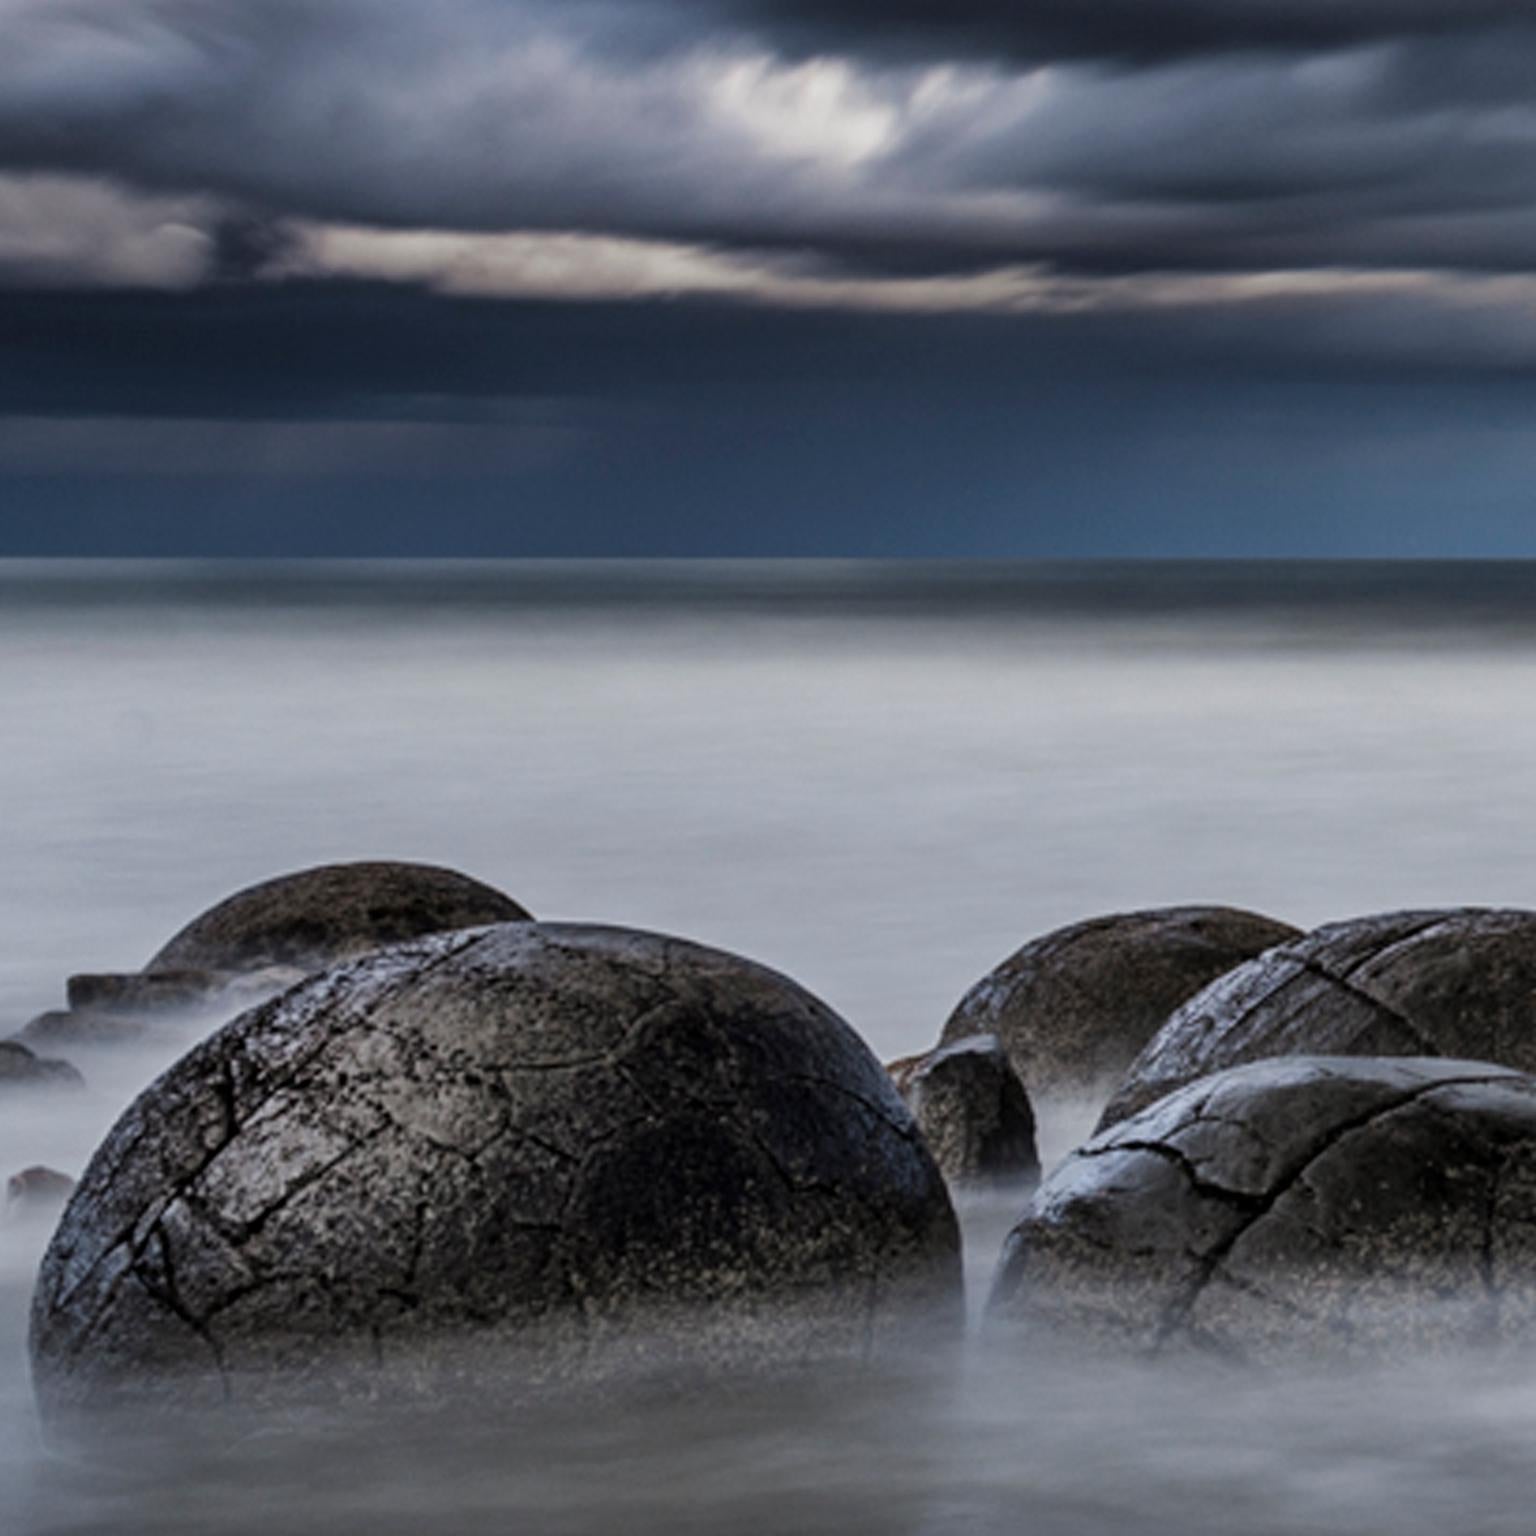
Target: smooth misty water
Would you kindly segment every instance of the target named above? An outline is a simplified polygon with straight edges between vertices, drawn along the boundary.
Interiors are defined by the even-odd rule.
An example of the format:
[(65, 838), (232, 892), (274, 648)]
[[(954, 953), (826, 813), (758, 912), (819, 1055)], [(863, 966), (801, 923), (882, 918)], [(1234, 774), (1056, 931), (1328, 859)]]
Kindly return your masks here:
[[(1306, 925), (1368, 909), (1462, 903), (1536, 906), (1536, 571), (1523, 567), (1241, 567), (1054, 570), (814, 567), (234, 571), (0, 567), (0, 863), (7, 942), (0, 950), (0, 1026), (58, 1004), (69, 971), (133, 968), (197, 910), (253, 879), (333, 858), (406, 857), (453, 865), (503, 887), (540, 915), (660, 928), (740, 951), (791, 973), (840, 1009), (886, 1058), (927, 1045), (964, 988), (1026, 937), (1093, 912), (1175, 902), (1230, 901)], [(1536, 1361), (1470, 1361), (1448, 1371), (1246, 1379), (1188, 1371), (1021, 1371), (989, 1350), (714, 1406), (554, 1418), (539, 1431), (443, 1421), (406, 1439), (335, 1430), (213, 1466), (167, 1457), (116, 1483), (41, 1454), (31, 1420), (22, 1343), (26, 1292), (46, 1231), (11, 1225), (0, 1236), (0, 1532), (618, 1531), (1483, 1532), (1524, 1530), (1536, 1479)], [(0, 1175), (38, 1161), (76, 1172), (119, 1109), (178, 1049), (167, 1042), (113, 1059), (80, 1059), (91, 1086), (77, 1101), (7, 1099), (0, 1107)], [(968, 1212), (971, 1290), (979, 1298), (1009, 1211)], [(1051, 1153), (1068, 1147), (1092, 1109), (1047, 1105)]]

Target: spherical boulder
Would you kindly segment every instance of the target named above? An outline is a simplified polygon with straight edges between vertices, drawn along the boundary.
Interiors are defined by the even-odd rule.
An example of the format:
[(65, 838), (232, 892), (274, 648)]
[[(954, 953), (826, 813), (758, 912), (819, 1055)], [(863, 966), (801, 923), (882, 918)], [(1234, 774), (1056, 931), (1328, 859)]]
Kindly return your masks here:
[(1488, 1061), (1536, 1073), (1536, 913), (1517, 910), (1452, 909), (1389, 913), (1331, 924), (1264, 953), (1219, 978), (1173, 1013), (1131, 1066), (1103, 1114), (1100, 1126), (1114, 1123), (1188, 1082), (1242, 1062), (1293, 1055), (1439, 1056)]
[(959, 1303), (958, 1227), (940, 1174), (883, 1068), (845, 1023), (792, 981), (747, 961), (679, 940), (615, 929), (519, 923), (422, 939), (322, 973), (225, 1027), (173, 1067), (125, 1114), (91, 1162), (44, 1259), (34, 1297), (31, 1348), (40, 1408), (54, 1427), (113, 1403), (198, 1410), (226, 1403), (263, 1407), (322, 1396), (421, 1404), (478, 1394), (513, 1398), (604, 1379), (635, 1364), (790, 1365), (816, 1357), (863, 1358), (924, 1311), (953, 1323)]
[(226, 898), (181, 929), (143, 968), (150, 975), (180, 972), (244, 973), (284, 966), (309, 973), (363, 953), (430, 934), (530, 918), (528, 912), (499, 891), (452, 870), (414, 863), (361, 862), (322, 866), (264, 881)]
[(1040, 1174), (1034, 1113), (1026, 1089), (994, 1036), (976, 1036), (939, 1047), (924, 1055), (893, 1062), (887, 1068), (946, 1179), (956, 1188), (981, 1189), (1000, 1186), (1031, 1187)]
[(1389, 1358), (1498, 1342), (1536, 1343), (1536, 1079), (1497, 1066), (1435, 1059), (1297, 1058), (1246, 1065), (1196, 1082), (1093, 1139), (1055, 1170), (1009, 1238), (994, 1286), (988, 1320), (1021, 1347), (1150, 1355), (1193, 1351), (1259, 1364), (1295, 1358)]
[(1104, 916), (1069, 926), (1033, 940), (999, 965), (965, 995), (942, 1030), (941, 1044), (983, 1034), (997, 1035), (1032, 1094), (1100, 1094), (1119, 1079), (1171, 1011), (1218, 976), (1272, 946), (1298, 936), (1298, 930), (1257, 914), (1224, 907), (1188, 906)]

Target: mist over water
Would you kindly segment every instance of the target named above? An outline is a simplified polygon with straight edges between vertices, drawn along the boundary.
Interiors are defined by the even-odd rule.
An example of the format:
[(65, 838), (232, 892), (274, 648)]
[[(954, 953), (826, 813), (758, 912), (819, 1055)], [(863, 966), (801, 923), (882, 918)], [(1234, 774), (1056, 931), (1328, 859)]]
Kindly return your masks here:
[[(254, 879), (333, 859), (411, 858), (452, 865), (502, 888), (541, 917), (632, 924), (722, 945), (790, 973), (842, 1012), (885, 1059), (927, 1047), (964, 989), (1028, 937), (1093, 913), (1190, 901), (1245, 905), (1304, 926), (1373, 909), (1452, 904), (1536, 906), (1536, 574), (1524, 567), (891, 568), (807, 567), (51, 568), (0, 566), (0, 901), (0, 1035), (60, 1003), (69, 972), (135, 968), (196, 912)], [(209, 1464), (167, 1456), (116, 1482), (41, 1453), (25, 1375), (25, 1306), (47, 1225), (0, 1225), (0, 1529), (6, 1536), (89, 1531), (900, 1531), (1524, 1532), (1536, 1478), (1536, 1362), (1471, 1359), (1361, 1375), (1317, 1371), (1254, 1380), (1208, 1368), (1025, 1367), (976, 1339), (960, 1359), (893, 1361), (872, 1376), (745, 1392), (726, 1409), (700, 1400), (523, 1425), (336, 1426)], [(82, 1095), (8, 1096), (0, 1106), (0, 1177), (39, 1162), (76, 1174), (119, 1111), (189, 1043), (171, 1032), (126, 1052), (73, 1054), (89, 1085)], [(968, 1289), (978, 1311), (1012, 1209), (994, 1201), (966, 1208)], [(1041, 1105), (1047, 1166), (1088, 1130), (1096, 1105)]]

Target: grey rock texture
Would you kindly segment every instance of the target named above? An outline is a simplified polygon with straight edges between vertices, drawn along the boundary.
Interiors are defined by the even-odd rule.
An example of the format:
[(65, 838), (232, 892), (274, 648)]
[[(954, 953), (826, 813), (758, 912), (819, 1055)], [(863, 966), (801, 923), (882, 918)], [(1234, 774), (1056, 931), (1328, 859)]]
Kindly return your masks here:
[(424, 1403), (476, 1393), (528, 1396), (556, 1385), (601, 1381), (636, 1363), (790, 1364), (814, 1357), (863, 1358), (922, 1308), (955, 1322), (960, 1302), (958, 1226), (941, 1176), (883, 1068), (846, 1024), (790, 980), (741, 959), (677, 940), (613, 929), (513, 924), (420, 940), (323, 973), (227, 1026), (166, 1073), (121, 1119), (91, 1162), (43, 1262), (33, 1302), (33, 1374), (45, 1419), (56, 1428), (99, 1406), (279, 1405), (316, 1394)]
[(1243, 1062), (1293, 1055), (1440, 1056), (1487, 1061), (1536, 1073), (1536, 913), (1515, 910), (1455, 909), (1388, 913), (1332, 924), (1283, 945), (1227, 973), (1172, 1014), (1128, 1071), (1099, 1122), (1108, 1126), (1199, 1077)]
[(1257, 914), (1224, 907), (1188, 906), (1099, 917), (1052, 932), (1025, 945), (968, 992), (944, 1026), (941, 1044), (984, 1033), (997, 1036), (1033, 1094), (1093, 1094), (1115, 1083), (1174, 1009), (1222, 973), (1275, 945), (1300, 936), (1298, 930)]
[(39, 1057), (28, 1046), (16, 1041), (0, 1041), (0, 1091), (20, 1087), (71, 1088), (82, 1086), (83, 1079), (77, 1070), (66, 1062)]
[(1034, 1114), (1025, 1088), (995, 1036), (983, 1035), (957, 1041), (923, 1055), (891, 1063), (888, 1069), (946, 1179), (956, 1188), (1035, 1185), (1040, 1173)]
[(245, 973), (269, 967), (290, 967), (308, 973), (373, 950), (434, 933), (529, 919), (529, 913), (502, 893), (454, 871), (418, 863), (362, 862), (323, 866), (275, 878), (236, 893), (202, 914), (173, 937), (143, 968), (149, 974), (204, 971)]
[(990, 1321), (1015, 1324), (1019, 1343), (1151, 1354), (1194, 1350), (1258, 1364), (1302, 1357), (1381, 1358), (1470, 1345), (1536, 1341), (1536, 1079), (1494, 1066), (1434, 1059), (1296, 1058), (1250, 1064), (1193, 1084), (1088, 1142), (1053, 1173), (1006, 1244), (989, 1309)]

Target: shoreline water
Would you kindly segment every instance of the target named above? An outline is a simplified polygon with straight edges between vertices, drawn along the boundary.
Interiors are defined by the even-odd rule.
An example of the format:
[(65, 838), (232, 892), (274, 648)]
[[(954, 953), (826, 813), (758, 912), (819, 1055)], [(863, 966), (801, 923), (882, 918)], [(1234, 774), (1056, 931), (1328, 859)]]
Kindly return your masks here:
[[(1536, 752), (1536, 566), (1088, 568), (932, 572), (857, 568), (517, 570), (24, 568), (0, 563), (0, 692), (9, 734), (0, 762), (0, 853), (11, 941), (0, 953), (4, 1034), (60, 1002), (68, 973), (136, 968), (196, 911), (252, 880), (331, 859), (410, 856), (464, 869), (504, 889), (540, 916), (631, 924), (717, 943), (793, 975), (840, 1011), (885, 1059), (927, 1048), (965, 988), (1030, 936), (1095, 913), (1191, 901), (1232, 902), (1305, 926), (1369, 910), (1462, 904), (1532, 906), (1536, 837), (1527, 783)], [(477, 1455), (403, 1446), (372, 1488), (347, 1486), (333, 1447), (264, 1468), (260, 1479), (140, 1489), (136, 1501), (66, 1493), (34, 1443), (20, 1348), (35, 1237), (0, 1232), (0, 1484), (23, 1491), (18, 1536), (133, 1530), (417, 1529), (448, 1512), (456, 1530), (504, 1529), (510, 1509), (541, 1530), (793, 1529), (1159, 1531), (1504, 1531), (1524, 1502), (1536, 1399), (1518, 1368), (1467, 1360), (1438, 1385), (1411, 1373), (1296, 1375), (1265, 1394), (1237, 1383), (1151, 1374), (1018, 1379), (979, 1346), (917, 1421), (896, 1402), (839, 1393), (805, 1421), (594, 1423), (578, 1445), (541, 1444), (513, 1474), (466, 1428)], [(75, 1111), (19, 1101), (0, 1118), (0, 1176), (40, 1161), (72, 1171), (161, 1058), (93, 1059)], [(1006, 1216), (978, 1209), (968, 1215), (973, 1305)], [(1071, 1114), (1050, 1129), (1059, 1153), (1079, 1134)]]

